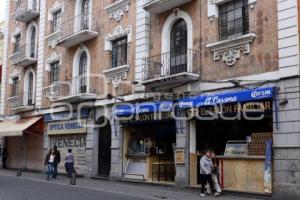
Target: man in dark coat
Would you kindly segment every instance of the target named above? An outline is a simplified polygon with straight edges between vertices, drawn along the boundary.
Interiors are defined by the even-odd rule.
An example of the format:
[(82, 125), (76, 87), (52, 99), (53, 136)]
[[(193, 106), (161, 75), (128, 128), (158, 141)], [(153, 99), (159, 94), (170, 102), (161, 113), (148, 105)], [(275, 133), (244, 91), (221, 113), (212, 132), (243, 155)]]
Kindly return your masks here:
[(54, 171), (53, 178), (56, 178), (57, 176), (57, 169), (59, 164), (61, 160), (61, 158), (59, 150), (58, 151), (56, 144), (54, 147), (54, 156), (55, 154), (54, 163)]
[(4, 147), (2, 151), (2, 165), (3, 169), (6, 169), (7, 167), (6, 162), (8, 158), (8, 152), (6, 147)]

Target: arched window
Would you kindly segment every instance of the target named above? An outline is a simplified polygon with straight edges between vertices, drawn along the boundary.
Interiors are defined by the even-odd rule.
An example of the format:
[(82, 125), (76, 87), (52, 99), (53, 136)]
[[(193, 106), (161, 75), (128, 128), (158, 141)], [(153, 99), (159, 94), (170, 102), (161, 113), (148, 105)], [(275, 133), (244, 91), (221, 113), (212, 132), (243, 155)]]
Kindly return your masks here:
[(174, 24), (171, 30), (170, 41), (170, 74), (174, 74), (187, 71), (187, 51), (188, 41), (187, 34), (188, 36), (187, 29), (187, 25), (184, 19), (178, 19)]
[(88, 0), (82, 0), (81, 11), (81, 30), (86, 29), (90, 28), (89, 27), (89, 7), (90, 1)]
[(79, 64), (79, 87), (80, 93), (86, 93), (87, 91), (87, 56), (86, 52), (83, 52), (80, 57)]
[(30, 56), (31, 58), (35, 58), (35, 54), (36, 42), (36, 30), (35, 26), (32, 26), (30, 34)]
[(30, 72), (28, 78), (28, 91), (27, 96), (28, 94), (27, 99), (27, 105), (33, 105), (33, 100), (34, 90), (33, 92), (34, 88), (34, 87), (33, 83), (34, 85), (33, 74), (34, 73)]

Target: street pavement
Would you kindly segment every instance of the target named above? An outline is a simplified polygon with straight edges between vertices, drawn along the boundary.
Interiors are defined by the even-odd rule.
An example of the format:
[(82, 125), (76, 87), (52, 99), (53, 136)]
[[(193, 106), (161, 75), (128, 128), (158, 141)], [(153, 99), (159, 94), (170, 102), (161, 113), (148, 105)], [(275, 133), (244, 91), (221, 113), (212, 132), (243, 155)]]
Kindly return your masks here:
[[(68, 179), (63, 176), (59, 176), (56, 180), (47, 181), (45, 175), (40, 173), (23, 173), (21, 177), (16, 177), (16, 172), (8, 170), (0, 170), (0, 200), (80, 200), (156, 200), (165, 199), (170, 200), (193, 200), (206, 199), (208, 200), (216, 198), (210, 197), (201, 198), (198, 190), (178, 190), (171, 187), (147, 185), (122, 182), (115, 182), (103, 180), (98, 180), (82, 178), (77, 178), (77, 185), (71, 186)], [(242, 196), (223, 195), (217, 198), (223, 200), (254, 200), (259, 198), (249, 198)]]

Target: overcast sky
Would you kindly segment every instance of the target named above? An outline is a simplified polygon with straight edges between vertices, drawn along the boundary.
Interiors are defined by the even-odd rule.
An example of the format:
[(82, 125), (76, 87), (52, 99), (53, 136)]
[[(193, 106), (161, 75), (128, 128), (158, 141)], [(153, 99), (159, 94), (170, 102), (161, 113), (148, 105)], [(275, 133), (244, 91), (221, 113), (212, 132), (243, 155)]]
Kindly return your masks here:
[(6, 9), (5, 11), (6, 5), (7, 0), (0, 0), (0, 21), (4, 20), (5, 19), (5, 15)]

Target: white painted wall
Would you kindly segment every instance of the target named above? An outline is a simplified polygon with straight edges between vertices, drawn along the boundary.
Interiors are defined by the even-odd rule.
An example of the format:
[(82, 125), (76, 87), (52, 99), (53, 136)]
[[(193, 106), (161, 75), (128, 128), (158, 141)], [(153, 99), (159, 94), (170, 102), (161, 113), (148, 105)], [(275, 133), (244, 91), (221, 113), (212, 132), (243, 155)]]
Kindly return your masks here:
[(9, 22), (9, 15), (10, 17), (9, 8), (9, 4), (7, 1), (6, 6), (6, 15), (5, 19), (6, 19), (3, 33), (4, 33), (3, 53), (3, 57), (2, 74), (1, 91), (0, 110), (0, 115), (4, 115), (5, 102), (6, 98), (5, 99), (6, 93), (6, 86), (8, 83), (8, 81), (6, 77), (7, 73), (8, 52), (8, 50), (9, 35), (8, 34), (9, 30), (8, 26)]
[(39, 35), (38, 42), (38, 60), (37, 69), (36, 88), (36, 107), (37, 109), (41, 108), (42, 104), (43, 83), (44, 74), (45, 60), (45, 40), (46, 22), (47, 24), (46, 17), (46, 13), (47, 15), (46, 8), (46, 0), (40, 0), (40, 15), (39, 32), (38, 37)]
[(143, 77), (143, 58), (145, 58), (149, 56), (149, 42), (150, 22), (150, 13), (144, 10), (143, 8), (144, 4), (144, 0), (136, 0), (137, 7), (136, 14), (136, 59), (135, 66), (136, 64), (135, 75), (135, 80), (138, 81), (142, 81)]

